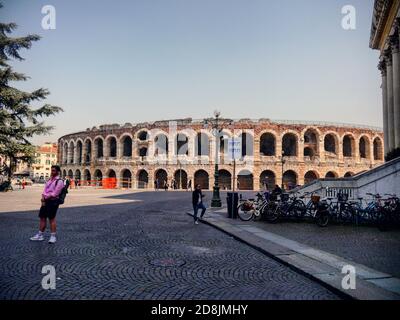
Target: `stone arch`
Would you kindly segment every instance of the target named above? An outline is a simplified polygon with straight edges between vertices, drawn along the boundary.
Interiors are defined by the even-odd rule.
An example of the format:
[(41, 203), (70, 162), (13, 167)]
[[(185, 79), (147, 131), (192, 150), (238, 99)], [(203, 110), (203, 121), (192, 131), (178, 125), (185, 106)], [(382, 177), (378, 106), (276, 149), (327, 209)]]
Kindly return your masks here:
[(181, 133), (177, 133), (175, 137), (175, 155), (189, 155), (189, 137), (187, 134), (180, 132)]
[(76, 159), (76, 163), (80, 165), (82, 164), (83, 152), (83, 143), (81, 139), (78, 139), (76, 143), (76, 154), (77, 158)]
[(312, 158), (319, 155), (319, 137), (320, 135), (317, 129), (313, 128), (307, 128), (303, 135), (304, 141), (304, 156), (306, 156)]
[(92, 140), (88, 137), (87, 137), (84, 142), (84, 148), (85, 152), (84, 153), (84, 157), (83, 162), (87, 164), (91, 162), (92, 156)]
[(261, 172), (260, 177), (260, 189), (266, 188), (265, 187), (265, 186), (271, 191), (273, 190), (276, 184), (276, 176), (274, 172), (270, 170), (265, 170)]
[(338, 153), (339, 139), (337, 135), (333, 133), (327, 133), (324, 138), (324, 147), (325, 155), (337, 156)]
[(373, 150), (374, 160), (380, 161), (383, 160), (383, 143), (381, 138), (379, 137), (375, 137), (373, 141)]
[(90, 185), (91, 183), (91, 175), (90, 170), (86, 169), (83, 172), (83, 183), (86, 185)]
[(65, 179), (67, 177), (67, 173), (65, 169), (62, 171), (62, 177)]
[(107, 148), (106, 152), (107, 157), (114, 158), (118, 157), (117, 156), (117, 140), (116, 136), (112, 135), (108, 135), (110, 136), (107, 136), (106, 141)]
[(64, 142), (63, 149), (63, 163), (66, 164), (68, 163), (68, 146), (69, 148), (68, 142)]
[(267, 156), (275, 156), (276, 154), (276, 136), (274, 133), (270, 132), (264, 132), (260, 137), (260, 155)]
[(167, 171), (161, 168), (156, 170), (154, 175), (155, 179), (154, 179), (160, 188), (163, 188), (166, 182), (167, 184), (168, 182), (168, 176)]
[(133, 144), (131, 135), (129, 134), (125, 134), (121, 136), (120, 140), (122, 151), (122, 157), (132, 158), (132, 148)]
[(351, 134), (347, 134), (343, 136), (343, 156), (346, 157), (354, 157), (355, 155), (355, 139), (353, 135)]
[(101, 186), (102, 185), (103, 175), (102, 171), (100, 169), (96, 169), (94, 173), (94, 178), (95, 182), (94, 184), (98, 186)]
[(364, 135), (360, 137), (359, 142), (359, 152), (360, 158), (365, 159), (369, 159), (370, 157), (370, 141), (368, 137)]
[(179, 169), (175, 171), (174, 175), (174, 179), (176, 183), (178, 189), (187, 189), (188, 183), (188, 176), (186, 171), (182, 169)]
[(309, 171), (305, 174), (304, 179), (304, 184), (308, 184), (318, 179), (319, 179), (319, 175), (317, 171), (312, 170), (310, 171)]
[(208, 134), (204, 132), (199, 132), (196, 134), (195, 147), (195, 155), (198, 156), (209, 156), (210, 152), (210, 139)]
[(207, 190), (209, 189), (209, 176), (208, 172), (202, 169), (198, 170), (197, 170), (194, 175), (194, 185), (195, 187), (198, 183), (200, 185), (202, 189)]
[(169, 142), (167, 134), (163, 133), (160, 133), (156, 135), (154, 139), (155, 149), (154, 147), (154, 152), (156, 156), (161, 155), (168, 155), (169, 146)]
[(68, 163), (70, 164), (74, 164), (74, 157), (75, 149), (75, 145), (73, 140), (72, 139), (69, 143), (68, 152), (68, 156), (69, 160)]
[(72, 169), (69, 169), (67, 174), (68, 178), (73, 179), (74, 177)]
[(232, 186), (232, 177), (231, 173), (228, 170), (222, 169), (217, 173), (219, 174), (218, 179), (219, 186), (221, 190), (231, 190)]
[(239, 172), (237, 178), (237, 189), (240, 190), (253, 190), (254, 188), (254, 178), (253, 174), (250, 170), (244, 169)]
[(95, 157), (96, 159), (103, 158), (104, 156), (104, 141), (103, 137), (99, 136), (94, 139), (94, 147)]
[(106, 173), (106, 177), (109, 178), (115, 178), (117, 177), (116, 172), (114, 169), (108, 169)]
[(221, 156), (222, 157), (228, 149), (228, 141), (233, 135), (231, 131), (227, 129), (223, 129), (218, 136), (219, 150), (219, 152)]
[(74, 178), (75, 180), (79, 180), (80, 182), (81, 178), (81, 171), (78, 169), (75, 170)]
[(148, 185), (149, 180), (149, 176), (147, 171), (144, 169), (142, 169), (137, 172), (137, 182), (138, 180), (137, 187), (139, 189), (146, 189)]
[(239, 137), (241, 140), (241, 149), (242, 149), (241, 153), (242, 157), (249, 156), (253, 156), (254, 154), (254, 138), (253, 134), (247, 131), (243, 130), (239, 135)]
[(325, 178), (338, 178), (338, 174), (334, 171), (328, 171), (325, 176)]
[(150, 137), (150, 135), (147, 129), (143, 129), (139, 131), (138, 131), (135, 136), (136, 138), (137, 139), (141, 141), (148, 141)]
[(285, 190), (290, 190), (297, 186), (298, 176), (296, 172), (292, 170), (288, 170), (284, 172), (282, 179), (282, 183), (284, 187)]
[(298, 155), (298, 137), (295, 133), (291, 132), (286, 132), (282, 137), (282, 151), (284, 156), (292, 156), (294, 157)]
[(354, 176), (354, 172), (346, 172), (344, 176), (346, 178), (348, 178)]
[(130, 170), (128, 169), (123, 169), (120, 174), (121, 184), (120, 184), (122, 188), (132, 188), (132, 174)]

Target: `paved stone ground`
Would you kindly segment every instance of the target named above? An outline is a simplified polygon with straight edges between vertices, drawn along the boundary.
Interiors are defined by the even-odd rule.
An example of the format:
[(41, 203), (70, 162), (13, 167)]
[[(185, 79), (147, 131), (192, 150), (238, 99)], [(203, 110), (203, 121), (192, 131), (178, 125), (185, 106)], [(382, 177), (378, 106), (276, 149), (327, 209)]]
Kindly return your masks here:
[[(190, 206), (190, 192), (159, 192), (127, 193), (108, 195), (109, 199), (118, 202), (113, 204), (62, 207), (59, 212), (58, 218), (59, 224), (58, 241), (56, 245), (50, 245), (46, 242), (34, 243), (27, 240), (37, 228), (37, 210), (22, 212), (5, 212), (11, 205), (3, 195), (0, 199), (0, 249), (0, 299), (236, 299), (338, 299), (335, 295), (322, 286), (282, 265), (240, 242), (209, 226), (202, 224), (195, 226), (190, 218), (185, 213)], [(49, 264), (55, 266), (58, 278), (56, 289), (47, 291), (41, 288), (41, 267)], [(32, 191), (20, 192), (20, 201), (27, 201), (38, 194)], [(126, 200), (141, 200), (134, 203)], [(88, 197), (95, 204), (95, 198)]]

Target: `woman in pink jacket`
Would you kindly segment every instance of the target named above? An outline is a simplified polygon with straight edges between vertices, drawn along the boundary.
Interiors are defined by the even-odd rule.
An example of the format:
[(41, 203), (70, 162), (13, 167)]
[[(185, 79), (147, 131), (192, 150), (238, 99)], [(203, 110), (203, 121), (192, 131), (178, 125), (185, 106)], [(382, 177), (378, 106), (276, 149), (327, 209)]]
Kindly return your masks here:
[(43, 241), (44, 239), (43, 234), (46, 228), (47, 220), (49, 218), (51, 234), (49, 241), (50, 244), (54, 244), (56, 241), (56, 215), (59, 205), (59, 200), (58, 198), (64, 186), (64, 181), (60, 177), (61, 168), (57, 165), (53, 165), (51, 168), (51, 178), (47, 182), (43, 191), (42, 196), (41, 202), (42, 204), (39, 213), (40, 223), (39, 228), (39, 232), (29, 240), (36, 241)]

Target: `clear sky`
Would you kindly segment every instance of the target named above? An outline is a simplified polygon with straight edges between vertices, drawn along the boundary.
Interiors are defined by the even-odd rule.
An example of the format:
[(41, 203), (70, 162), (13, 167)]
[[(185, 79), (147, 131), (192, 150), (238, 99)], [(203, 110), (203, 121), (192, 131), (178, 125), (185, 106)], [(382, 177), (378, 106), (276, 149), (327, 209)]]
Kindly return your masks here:
[[(219, 109), (224, 117), (330, 121), (381, 126), (381, 103), (380, 76), (377, 66), (379, 53), (368, 48), (373, 4), (372, 0), (125, 0), (106, 1), (91, 0), (3, 0), (4, 8), (0, 10), (0, 21), (14, 21), (20, 26), (14, 36), (35, 33), (43, 37), (30, 50), (21, 52), (26, 59), (23, 63), (15, 63), (15, 68), (31, 77), (28, 82), (16, 85), (23, 89), (32, 90), (43, 86), (51, 91), (48, 102), (64, 107), (65, 112), (46, 122), (56, 127), (51, 136), (37, 138), (33, 142), (56, 141), (59, 136), (102, 124), (149, 121), (190, 117), (197, 119), (210, 116), (215, 108)], [(344, 30), (341, 25), (343, 6), (349, 4), (355, 6), (357, 21), (356, 30)], [(56, 30), (42, 30), (42, 7), (49, 4), (56, 8)]]

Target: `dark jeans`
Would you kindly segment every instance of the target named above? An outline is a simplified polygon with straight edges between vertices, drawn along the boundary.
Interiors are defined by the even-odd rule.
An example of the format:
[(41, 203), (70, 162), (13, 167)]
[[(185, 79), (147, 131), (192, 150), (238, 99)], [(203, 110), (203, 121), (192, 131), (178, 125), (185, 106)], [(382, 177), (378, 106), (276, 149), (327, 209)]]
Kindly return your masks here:
[(193, 205), (194, 213), (194, 220), (197, 221), (198, 210), (201, 209), (202, 209), (201, 216), (200, 215), (201, 219), (204, 215), (206, 210), (206, 208), (202, 202), (196, 205)]

